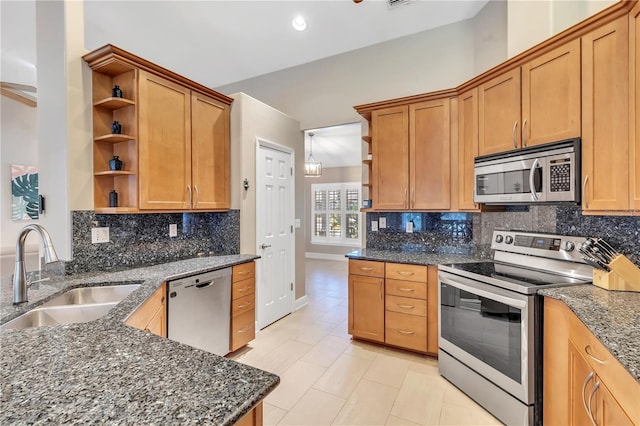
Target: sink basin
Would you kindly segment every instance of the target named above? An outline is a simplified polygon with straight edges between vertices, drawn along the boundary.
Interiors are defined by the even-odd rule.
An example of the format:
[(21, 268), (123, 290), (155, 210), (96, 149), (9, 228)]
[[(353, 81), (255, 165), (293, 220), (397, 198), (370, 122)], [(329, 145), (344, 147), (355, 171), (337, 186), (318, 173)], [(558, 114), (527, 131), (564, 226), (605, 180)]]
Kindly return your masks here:
[(55, 306), (34, 309), (0, 326), (0, 330), (13, 329), (20, 329), (34, 327), (56, 325), (78, 323), (93, 321), (107, 314), (118, 302), (107, 303), (84, 305), (71, 305)]
[(111, 309), (135, 290), (140, 287), (140, 283), (125, 285), (101, 286), (77, 288), (70, 290), (32, 310), (0, 326), (0, 330), (11, 329), (20, 329), (34, 327), (89, 322), (100, 318), (107, 314)]
[(53, 299), (43, 304), (41, 307), (59, 306), (66, 305), (83, 305), (101, 303), (116, 303), (121, 301), (140, 286), (139, 284), (133, 284), (129, 285), (100, 286), (92, 287), (85, 287), (72, 289)]

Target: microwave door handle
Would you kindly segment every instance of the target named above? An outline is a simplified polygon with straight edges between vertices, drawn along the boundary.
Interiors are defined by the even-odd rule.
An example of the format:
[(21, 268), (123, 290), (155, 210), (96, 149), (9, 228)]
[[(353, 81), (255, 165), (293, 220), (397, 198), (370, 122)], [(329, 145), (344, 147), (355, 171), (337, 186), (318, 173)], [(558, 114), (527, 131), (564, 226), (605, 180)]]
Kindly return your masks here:
[(536, 167), (540, 165), (539, 160), (540, 159), (536, 158), (533, 163), (530, 170), (529, 179), (530, 191), (532, 195), (534, 201), (539, 201), (539, 199), (537, 195), (536, 194), (535, 182), (534, 181), (535, 171)]

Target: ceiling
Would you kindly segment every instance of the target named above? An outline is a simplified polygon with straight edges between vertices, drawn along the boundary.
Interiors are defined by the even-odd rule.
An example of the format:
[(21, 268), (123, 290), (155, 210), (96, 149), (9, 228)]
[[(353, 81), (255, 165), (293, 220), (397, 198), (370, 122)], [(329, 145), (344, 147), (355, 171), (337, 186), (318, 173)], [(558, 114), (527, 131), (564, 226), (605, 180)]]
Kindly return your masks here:
[[(214, 89), (221, 86), (438, 27), (475, 16), (489, 0), (412, 0), (391, 8), (386, 0), (363, 0), (359, 5), (350, 0), (293, 0), (283, 1), (261, 0), (172, 1), (160, 0), (133, 1), (85, 0), (85, 48), (91, 50), (110, 43)], [(2, 0), (2, 23), (9, 31), (3, 29), (2, 52), (3, 70), (12, 70), (17, 79), (24, 78), (35, 80), (35, 2), (31, 0), (17, 2)], [(360, 164), (360, 124), (316, 131), (314, 138), (314, 157), (326, 167)], [(303, 32), (295, 31), (290, 22), (298, 15), (305, 17), (309, 27)], [(16, 83), (36, 85), (34, 81), (10, 81)], [(5, 67), (8, 60), (12, 66)]]

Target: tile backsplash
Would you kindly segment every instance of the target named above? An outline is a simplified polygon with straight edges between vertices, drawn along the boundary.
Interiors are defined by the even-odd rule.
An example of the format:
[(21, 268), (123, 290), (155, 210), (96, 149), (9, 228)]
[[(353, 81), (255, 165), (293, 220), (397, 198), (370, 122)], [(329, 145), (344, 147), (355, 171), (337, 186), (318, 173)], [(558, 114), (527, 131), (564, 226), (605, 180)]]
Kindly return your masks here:
[[(239, 209), (226, 212), (214, 213), (178, 213), (144, 214), (101, 215), (91, 211), (72, 211), (72, 217), (73, 239), (72, 237), (73, 260), (65, 263), (65, 274), (142, 266), (205, 255), (223, 255), (238, 254), (240, 244)], [(95, 227), (109, 227), (110, 241), (107, 243), (91, 244), (91, 229)], [(177, 237), (169, 237), (169, 224), (177, 224)]]
[[(631, 259), (635, 264), (640, 265), (640, 217), (620, 216), (583, 216), (580, 207), (564, 206), (541, 206), (509, 207), (503, 212), (467, 213), (417, 213), (383, 212), (367, 213), (366, 247), (390, 250), (412, 250), (432, 252), (472, 254), (487, 257), (491, 256), (491, 242), (493, 229), (510, 229), (603, 238), (619, 251)], [(386, 228), (372, 231), (372, 220), (380, 224), (380, 217), (386, 221)], [(414, 233), (405, 232), (408, 221), (413, 221)]]

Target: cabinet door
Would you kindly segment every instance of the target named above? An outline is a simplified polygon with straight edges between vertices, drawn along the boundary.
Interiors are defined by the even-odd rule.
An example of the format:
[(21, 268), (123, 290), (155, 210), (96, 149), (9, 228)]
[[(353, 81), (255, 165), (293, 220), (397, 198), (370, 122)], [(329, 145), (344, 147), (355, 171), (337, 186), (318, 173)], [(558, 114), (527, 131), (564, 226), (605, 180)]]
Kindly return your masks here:
[(427, 352), (434, 354), (438, 354), (438, 336), (439, 332), (438, 327), (438, 285), (438, 270), (437, 266), (429, 266), (428, 269), (427, 294)]
[(384, 331), (385, 327), (384, 318), (384, 280), (381, 278), (369, 277), (349, 274), (349, 307), (348, 332), (355, 337), (381, 342), (384, 342)]
[(631, 209), (638, 211), (640, 208), (640, 118), (637, 116), (640, 115), (640, 3), (636, 3), (630, 15), (630, 67), (631, 85), (629, 93), (631, 97), (630, 102), (630, 120), (631, 150), (630, 154), (631, 168), (630, 178), (631, 188)]
[[(596, 378), (589, 366), (580, 353), (570, 341), (568, 346), (569, 352), (569, 373), (570, 395), (569, 399), (570, 403), (570, 425), (580, 426), (592, 424), (588, 410), (594, 413), (597, 402), (593, 400), (597, 397), (591, 394), (596, 382)], [(592, 396), (591, 400), (588, 399)]]
[(597, 29), (582, 37), (582, 103), (583, 107), (582, 128), (582, 162), (583, 184), (582, 205), (584, 211), (629, 210), (629, 128), (628, 123), (629, 105), (629, 57), (628, 20), (626, 16)]
[(410, 209), (427, 210), (448, 210), (451, 206), (451, 165), (450, 117), (449, 98), (409, 105), (409, 124), (410, 194)]
[(580, 40), (576, 39), (562, 46), (527, 63), (522, 66), (522, 122), (521, 126), (522, 140), (522, 146), (531, 146), (580, 136), (580, 104), (581, 100), (580, 85)]
[(191, 187), (191, 106), (189, 89), (147, 72), (140, 71), (139, 76), (139, 163), (140, 209), (188, 209), (193, 195)]
[(228, 209), (230, 205), (230, 160), (229, 107), (211, 98), (196, 92), (192, 92), (191, 101), (192, 121), (191, 119), (192, 137), (191, 153), (192, 157), (192, 171), (193, 201), (192, 205), (194, 209)]
[(479, 156), (519, 148), (521, 144), (520, 119), (521, 113), (521, 90), (520, 67), (501, 75), (479, 86)]
[[(598, 397), (597, 401), (597, 405), (594, 409), (597, 420), (597, 424), (601, 426), (632, 426), (633, 422), (628, 417), (623, 409), (613, 396), (605, 384), (602, 381), (597, 392)], [(597, 377), (597, 381), (601, 381), (601, 377)]]
[(465, 211), (479, 211), (478, 207), (473, 200), (473, 196), (475, 189), (474, 166), (474, 160), (478, 153), (478, 88), (474, 88), (458, 96), (459, 113), (458, 148), (458, 197), (459, 209)]
[(409, 115), (407, 105), (379, 110), (372, 112), (373, 138), (373, 208), (380, 210), (389, 209), (409, 209), (408, 197), (409, 185), (409, 163), (408, 154), (409, 146), (408, 125)]
[(163, 303), (162, 305), (158, 307), (154, 315), (145, 329), (146, 330), (152, 333), (162, 337), (167, 337), (166, 329), (167, 323), (166, 311), (166, 307)]

